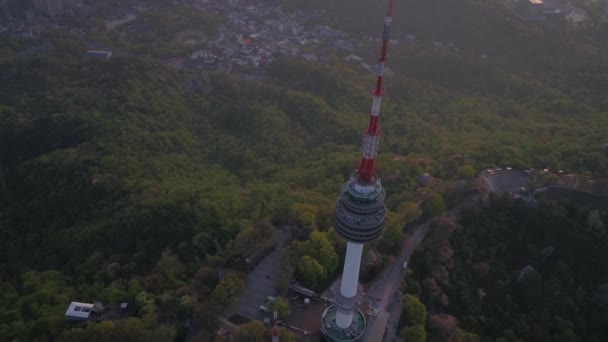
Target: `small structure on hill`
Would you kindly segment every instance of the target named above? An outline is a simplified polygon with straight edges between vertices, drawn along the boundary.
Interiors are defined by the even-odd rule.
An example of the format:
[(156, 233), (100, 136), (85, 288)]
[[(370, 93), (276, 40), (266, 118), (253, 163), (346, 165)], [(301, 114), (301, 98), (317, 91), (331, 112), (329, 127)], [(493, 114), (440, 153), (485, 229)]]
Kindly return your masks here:
[(307, 297), (315, 297), (315, 292), (312, 290), (301, 286), (295, 285), (291, 285), (290, 288), (292, 291), (303, 295)]
[(76, 323), (91, 320), (95, 321), (110, 320), (114, 320), (126, 318), (132, 315), (128, 312), (130, 308), (128, 302), (123, 302), (118, 305), (111, 305), (105, 306), (100, 302), (88, 303), (72, 301), (65, 312), (65, 316), (68, 321)]
[(66, 311), (65, 314), (66, 319), (72, 321), (84, 321), (89, 319), (94, 306), (94, 304), (89, 303), (75, 302), (71, 302)]
[(87, 57), (98, 59), (108, 59), (112, 56), (112, 52), (110, 51), (90, 50), (88, 50), (86, 54)]

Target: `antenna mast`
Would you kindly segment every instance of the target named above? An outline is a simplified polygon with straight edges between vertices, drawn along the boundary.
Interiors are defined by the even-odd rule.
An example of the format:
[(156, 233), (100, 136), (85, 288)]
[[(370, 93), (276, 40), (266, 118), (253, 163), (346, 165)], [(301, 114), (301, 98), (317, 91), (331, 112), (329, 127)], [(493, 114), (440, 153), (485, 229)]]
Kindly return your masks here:
[(380, 112), (381, 102), (384, 92), (382, 86), (385, 62), (387, 60), (388, 44), (390, 40), (390, 35), (392, 22), (393, 0), (389, 0), (387, 12), (384, 21), (384, 26), (381, 51), (379, 59), (376, 87), (371, 90), (372, 96), (372, 103), (369, 123), (365, 131), (361, 149), (362, 157), (357, 170), (357, 175), (359, 182), (366, 184), (372, 184), (376, 178), (375, 159), (378, 149), (380, 134), (380, 127), (378, 121)]
[(272, 332), (272, 342), (279, 342), (278, 320), (277, 310), (275, 309), (273, 313), (273, 324), (274, 324)]

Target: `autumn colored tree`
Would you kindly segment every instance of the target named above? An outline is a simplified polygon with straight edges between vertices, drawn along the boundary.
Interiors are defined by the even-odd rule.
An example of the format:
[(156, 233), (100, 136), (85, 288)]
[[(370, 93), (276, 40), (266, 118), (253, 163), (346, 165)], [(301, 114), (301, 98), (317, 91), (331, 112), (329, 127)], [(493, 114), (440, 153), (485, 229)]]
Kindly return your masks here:
[(398, 208), (397, 212), (402, 218), (405, 223), (411, 222), (416, 220), (421, 216), (423, 212), (419, 205), (415, 203), (410, 201), (406, 201), (401, 203)]

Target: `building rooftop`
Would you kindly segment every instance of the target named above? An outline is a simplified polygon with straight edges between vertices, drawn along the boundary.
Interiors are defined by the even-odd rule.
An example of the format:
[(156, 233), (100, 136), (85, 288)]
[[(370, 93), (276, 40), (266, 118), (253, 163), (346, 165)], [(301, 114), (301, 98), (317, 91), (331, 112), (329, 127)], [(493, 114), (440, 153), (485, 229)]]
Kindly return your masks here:
[(108, 51), (89, 50), (88, 52), (87, 50), (86, 56), (89, 57), (101, 59), (108, 59), (112, 56), (112, 52)]
[(289, 288), (293, 291), (304, 295), (308, 297), (313, 297), (315, 296), (315, 292), (312, 290), (301, 286), (295, 285), (291, 285)]
[(71, 302), (68, 308), (65, 313), (66, 318), (71, 319), (80, 319), (84, 320), (88, 319), (91, 314), (92, 310), (93, 310), (94, 304), (90, 303), (75, 302)]

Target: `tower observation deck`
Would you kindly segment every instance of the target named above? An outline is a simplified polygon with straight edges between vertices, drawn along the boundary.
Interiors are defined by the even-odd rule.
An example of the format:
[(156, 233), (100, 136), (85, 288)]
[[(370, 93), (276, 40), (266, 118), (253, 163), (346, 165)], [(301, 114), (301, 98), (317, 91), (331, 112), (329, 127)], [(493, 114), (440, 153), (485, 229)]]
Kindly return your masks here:
[(366, 326), (365, 315), (356, 307), (358, 300), (358, 282), (361, 259), (364, 243), (372, 241), (380, 237), (383, 231), (386, 212), (384, 200), (386, 195), (380, 181), (376, 174), (375, 163), (379, 142), (380, 134), (379, 118), (381, 102), (384, 92), (382, 87), (384, 67), (386, 59), (392, 21), (393, 0), (389, 0), (388, 9), (384, 21), (384, 27), (381, 53), (379, 57), (378, 72), (376, 86), (371, 92), (372, 96), (372, 103), (369, 123), (365, 131), (361, 151), (362, 157), (358, 168), (344, 185), (341, 194), (336, 203), (334, 222), (335, 229), (347, 242), (347, 247), (342, 277), (338, 291), (335, 291), (336, 303), (325, 310), (322, 317), (321, 330), (328, 340), (337, 342), (352, 341), (359, 341), (365, 330)]
[(342, 195), (338, 200), (336, 205), (334, 225), (340, 235), (350, 242), (363, 243), (372, 241), (381, 236), (384, 225), (385, 211), (384, 200), (385, 194), (379, 179), (375, 179), (374, 184), (366, 185), (361, 185), (354, 174), (343, 187)]

